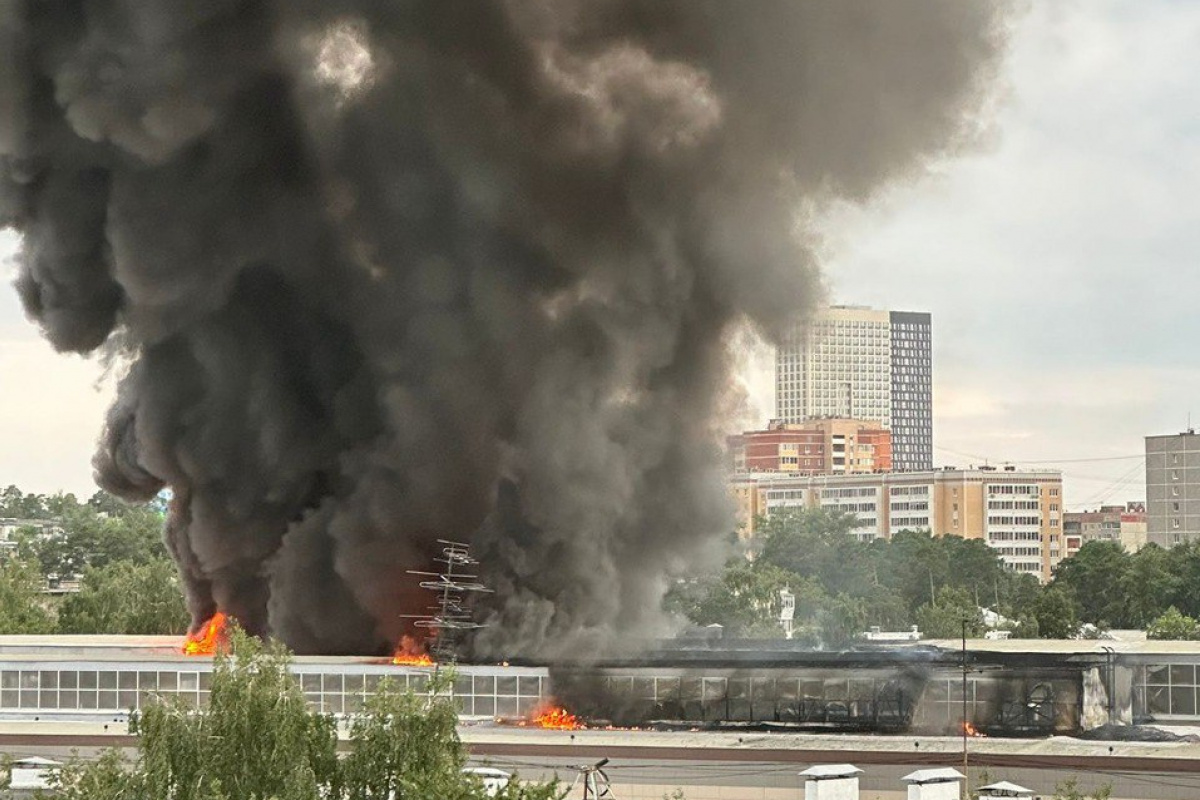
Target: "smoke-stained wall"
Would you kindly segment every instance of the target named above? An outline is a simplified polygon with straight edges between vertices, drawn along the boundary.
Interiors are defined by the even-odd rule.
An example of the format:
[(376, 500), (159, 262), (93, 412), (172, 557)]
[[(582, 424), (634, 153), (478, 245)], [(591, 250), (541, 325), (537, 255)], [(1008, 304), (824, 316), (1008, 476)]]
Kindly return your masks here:
[(1, 0), (0, 5), (0, 223), (20, 230), (24, 243), (17, 288), (30, 316), (59, 351), (105, 354), (128, 366), (94, 460), (99, 485), (131, 500), (145, 500), (168, 484), (176, 493), (166, 533), (197, 621), (222, 607), (252, 631), (276, 633), (301, 653), (385, 651), (425, 602), (404, 570), (427, 565), (437, 537), (473, 538), (496, 593), (479, 613), (491, 626), (475, 641), (479, 652), (547, 656), (607, 646), (624, 632), (652, 626), (668, 574), (716, 560), (732, 522), (714, 433), (729, 390), (727, 335), (738, 324), (774, 334), (818, 299), (819, 212), (835, 199), (859, 201), (973, 138), (1002, 47), (1005, 22), (986, 0), (909, 3), (691, 0), (277, 0)]

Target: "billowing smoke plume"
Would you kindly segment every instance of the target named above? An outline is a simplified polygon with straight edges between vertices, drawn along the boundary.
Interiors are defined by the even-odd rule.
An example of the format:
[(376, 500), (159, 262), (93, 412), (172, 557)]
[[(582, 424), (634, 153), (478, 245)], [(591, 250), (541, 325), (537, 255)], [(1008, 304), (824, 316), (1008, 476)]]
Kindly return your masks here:
[(94, 461), (100, 485), (128, 499), (149, 499), (166, 484), (176, 493), (166, 534), (197, 620), (222, 607), (253, 631), (275, 633), (301, 652), (367, 652), (389, 648), (405, 627), (400, 615), (425, 605), (405, 570), (427, 565), (436, 538), (474, 539), (494, 587), (480, 650), (553, 657), (637, 628), (653, 617), (668, 575), (708, 556), (732, 527), (714, 436), (728, 386), (727, 334), (744, 323), (771, 334), (818, 298), (811, 213), (836, 198), (861, 199), (970, 139), (1005, 33), (992, 0), (901, 2), (766, 0), (3, 0), (0, 4), (0, 222), (24, 234), (18, 289), (28, 312), (58, 350), (118, 354), (129, 364)]

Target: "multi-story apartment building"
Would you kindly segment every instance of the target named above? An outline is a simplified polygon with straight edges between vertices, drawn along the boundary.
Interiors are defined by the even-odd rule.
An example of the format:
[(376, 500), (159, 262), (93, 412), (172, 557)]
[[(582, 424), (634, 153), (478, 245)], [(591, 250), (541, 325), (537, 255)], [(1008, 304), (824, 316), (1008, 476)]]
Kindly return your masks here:
[(799, 474), (847, 474), (890, 470), (892, 466), (891, 447), (891, 434), (877, 423), (844, 419), (823, 419), (793, 424), (773, 420), (766, 430), (745, 432), (739, 435), (728, 437), (727, 442), (735, 472), (783, 472)]
[(806, 326), (798, 326), (787, 335), (776, 350), (776, 416), (784, 422), (795, 423), (817, 418), (837, 417), (878, 420), (892, 432), (893, 468), (899, 471), (932, 470), (932, 374), (931, 317), (928, 313), (887, 311), (853, 306), (835, 306), (823, 310)]
[(1063, 519), (1063, 537), (1065, 556), (1074, 556), (1084, 544), (1093, 541), (1107, 541), (1120, 543), (1127, 552), (1135, 553), (1147, 543), (1147, 517), (1145, 503), (1131, 502), (1123, 506), (1104, 506), (1094, 511), (1066, 512)]
[(1145, 438), (1147, 509), (1147, 541), (1163, 547), (1171, 547), (1200, 538), (1200, 436), (1190, 429), (1176, 435), (1150, 436)]
[(1062, 473), (1055, 471), (1019, 471), (1008, 466), (1002, 470), (985, 468), (963, 470), (951, 468), (923, 472), (795, 476), (766, 473), (735, 476), (733, 490), (738, 501), (740, 532), (745, 539), (753, 536), (756, 520), (778, 509), (792, 507), (838, 509), (856, 515), (855, 535), (864, 541), (889, 537), (904, 529), (925, 529), (936, 535), (954, 535), (986, 541), (1009, 568), (1032, 574), (1045, 581), (1065, 554), (1062, 538)]

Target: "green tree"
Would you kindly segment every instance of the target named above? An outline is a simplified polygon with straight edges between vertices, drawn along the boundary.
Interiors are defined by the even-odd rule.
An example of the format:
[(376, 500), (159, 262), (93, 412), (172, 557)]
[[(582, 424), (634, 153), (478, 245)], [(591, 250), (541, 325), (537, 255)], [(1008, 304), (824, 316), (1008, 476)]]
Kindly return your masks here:
[(1040, 638), (1061, 639), (1071, 638), (1079, 634), (1080, 622), (1077, 605), (1070, 592), (1056, 583), (1042, 590), (1029, 609), (1029, 613), (1036, 622)]
[(1118, 542), (1093, 541), (1083, 545), (1078, 553), (1060, 563), (1054, 572), (1054, 585), (1069, 591), (1076, 601), (1081, 622), (1120, 627), (1128, 627), (1131, 622), (1124, 596), (1113, 589), (1122, 585), (1131, 565), (1131, 558)]
[(1167, 611), (1151, 622), (1147, 629), (1147, 638), (1158, 640), (1193, 640), (1200, 639), (1200, 623), (1195, 618), (1182, 614), (1175, 606), (1170, 606)]
[[(396, 800), (447, 798), (451, 800), (483, 800), (486, 791), (477, 779), (460, 771), (467, 755), (455, 732), (457, 719), (448, 689), (453, 676), (445, 676), (425, 695), (399, 693), (386, 686), (369, 701), (366, 711), (352, 720), (346, 759), (337, 756), (337, 728), (333, 717), (309, 711), (296, 677), (290, 671), (290, 655), (278, 644), (263, 644), (235, 631), (231, 653), (217, 656), (208, 706), (198, 709), (182, 700), (162, 701), (139, 712), (131, 726), (138, 736), (136, 759), (126, 764), (114, 751), (91, 763), (73, 763), (61, 772), (57, 796), (67, 800), (139, 800), (156, 797), (177, 800), (317, 800), (328, 796), (352, 799), (387, 798), (392, 790)], [(550, 800), (560, 793), (555, 784), (527, 785), (514, 781), (500, 796), (506, 800)]]
[(918, 624), (924, 636), (937, 639), (957, 638), (963, 635), (964, 623), (967, 636), (973, 638), (982, 636), (986, 628), (981, 610), (968, 590), (958, 587), (945, 586), (937, 592), (934, 602), (925, 604), (918, 609), (916, 616)]
[(1160, 616), (1171, 604), (1171, 599), (1178, 589), (1178, 579), (1171, 571), (1171, 554), (1155, 544), (1148, 544), (1131, 557), (1128, 567), (1117, 587), (1117, 592), (1124, 600), (1125, 614), (1114, 622), (1141, 628)]
[(79, 592), (65, 597), (59, 609), (59, 632), (66, 633), (125, 634), (184, 634), (190, 622), (183, 600), (175, 566), (168, 561), (158, 560), (142, 564), (127, 560), (87, 569), (84, 573)]
[(55, 627), (54, 617), (47, 608), (46, 597), (42, 592), (44, 581), (34, 564), (19, 560), (0, 561), (0, 634), (44, 634), (53, 632)]

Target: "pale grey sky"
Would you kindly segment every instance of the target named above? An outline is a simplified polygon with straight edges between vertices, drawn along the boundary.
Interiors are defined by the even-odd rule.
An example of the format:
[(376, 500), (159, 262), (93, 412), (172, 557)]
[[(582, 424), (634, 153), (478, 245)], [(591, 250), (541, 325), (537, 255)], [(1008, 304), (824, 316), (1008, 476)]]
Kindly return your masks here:
[[(895, 188), (868, 208), (841, 208), (829, 216), (827, 279), (835, 301), (933, 312), (935, 329), (935, 458), (940, 464), (1109, 458), (1115, 460), (1063, 463), (1069, 508), (1144, 497), (1140, 457), (1144, 434), (1180, 431), (1193, 410), (1200, 425), (1200, 359), (1193, 355), (1200, 333), (1200, 273), (1192, 264), (1200, 245), (1196, 195), (1200, 177), (1200, 4), (1151, 0), (1038, 2), (1017, 22), (992, 135), (975, 153), (944, 163), (920, 183)], [(38, 491), (92, 492), (89, 461), (111, 392), (96, 362), (53, 354), (23, 317), (13, 292), (0, 292), (0, 372), (6, 381), (0, 402), (0, 482)], [(773, 411), (769, 372), (750, 368), (751, 401), (764, 421)], [(0, 260), (11, 258), (16, 238), (0, 232)]]

